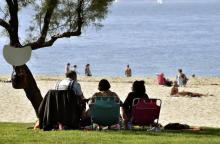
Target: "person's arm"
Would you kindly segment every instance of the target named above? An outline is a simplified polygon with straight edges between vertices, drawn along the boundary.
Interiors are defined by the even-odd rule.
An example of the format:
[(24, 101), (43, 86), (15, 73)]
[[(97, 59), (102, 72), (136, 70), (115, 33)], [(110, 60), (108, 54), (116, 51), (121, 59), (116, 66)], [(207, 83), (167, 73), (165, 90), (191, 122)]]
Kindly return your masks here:
[(122, 106), (123, 115), (123, 119), (126, 120), (128, 120), (130, 116), (130, 112), (131, 98), (131, 93), (129, 93), (124, 102)]
[(116, 98), (116, 102), (119, 102), (121, 107), (122, 105), (123, 107), (123, 103), (120, 99), (118, 95), (114, 92), (113, 93), (113, 94)]
[(80, 97), (81, 101), (82, 114), (86, 109), (86, 101), (84, 100), (85, 98), (82, 92), (80, 84), (77, 82), (74, 83), (73, 91), (75, 91), (75, 94)]

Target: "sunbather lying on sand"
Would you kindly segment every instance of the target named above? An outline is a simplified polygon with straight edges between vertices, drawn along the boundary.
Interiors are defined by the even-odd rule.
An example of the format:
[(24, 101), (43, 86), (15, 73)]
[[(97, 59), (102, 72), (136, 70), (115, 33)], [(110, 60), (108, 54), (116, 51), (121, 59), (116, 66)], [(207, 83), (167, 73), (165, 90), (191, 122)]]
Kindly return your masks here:
[(170, 95), (173, 96), (177, 96), (175, 97), (182, 96), (186, 96), (195, 97), (208, 96), (208, 94), (204, 94), (196, 93), (185, 91), (179, 92), (178, 90), (178, 86), (176, 81), (174, 81), (174, 84), (171, 90), (171, 91)]

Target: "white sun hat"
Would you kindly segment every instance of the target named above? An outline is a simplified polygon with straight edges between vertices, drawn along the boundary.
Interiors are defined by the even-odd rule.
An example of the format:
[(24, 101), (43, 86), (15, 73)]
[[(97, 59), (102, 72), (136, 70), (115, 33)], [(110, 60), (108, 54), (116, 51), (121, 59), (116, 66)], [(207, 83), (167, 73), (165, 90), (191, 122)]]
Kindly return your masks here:
[(30, 46), (20, 48), (16, 48), (9, 45), (5, 45), (3, 49), (3, 55), (6, 61), (10, 64), (14, 66), (19, 66), (23, 65), (28, 62), (29, 58), (30, 60), (32, 50)]

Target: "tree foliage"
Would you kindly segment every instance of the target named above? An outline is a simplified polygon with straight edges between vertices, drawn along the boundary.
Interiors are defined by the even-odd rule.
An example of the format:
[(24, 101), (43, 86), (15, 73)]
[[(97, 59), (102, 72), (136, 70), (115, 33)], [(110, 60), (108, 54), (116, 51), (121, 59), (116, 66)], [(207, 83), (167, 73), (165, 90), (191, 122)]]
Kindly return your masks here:
[[(10, 44), (22, 47), (27, 45), (31, 46), (33, 50), (39, 48), (51, 46), (57, 39), (74, 36), (79, 36), (83, 28), (90, 25), (100, 25), (100, 21), (105, 18), (108, 11), (109, 6), (113, 0), (6, 0), (0, 2), (0, 24), (8, 34), (10, 40)], [(21, 10), (26, 8), (29, 9), (33, 19), (27, 26), (28, 31), (26, 41), (20, 42), (18, 30), (19, 28), (19, 19), (18, 14)]]

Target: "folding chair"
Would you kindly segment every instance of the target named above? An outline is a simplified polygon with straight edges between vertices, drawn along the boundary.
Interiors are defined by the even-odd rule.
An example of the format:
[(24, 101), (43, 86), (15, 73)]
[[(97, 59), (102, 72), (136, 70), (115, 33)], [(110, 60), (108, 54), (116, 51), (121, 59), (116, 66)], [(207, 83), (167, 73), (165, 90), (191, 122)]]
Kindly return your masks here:
[(94, 102), (89, 105), (91, 113), (91, 122), (93, 126), (93, 123), (98, 124), (100, 126), (106, 126), (110, 127), (112, 125), (117, 124), (119, 123), (120, 113), (120, 103), (116, 101), (115, 97), (111, 96), (96, 96)]
[(146, 126), (150, 126), (150, 127), (154, 125), (158, 126), (159, 117), (160, 113), (161, 105), (162, 101), (159, 99), (153, 99), (141, 98), (137, 98), (133, 100), (132, 111), (132, 123), (133, 125)]

